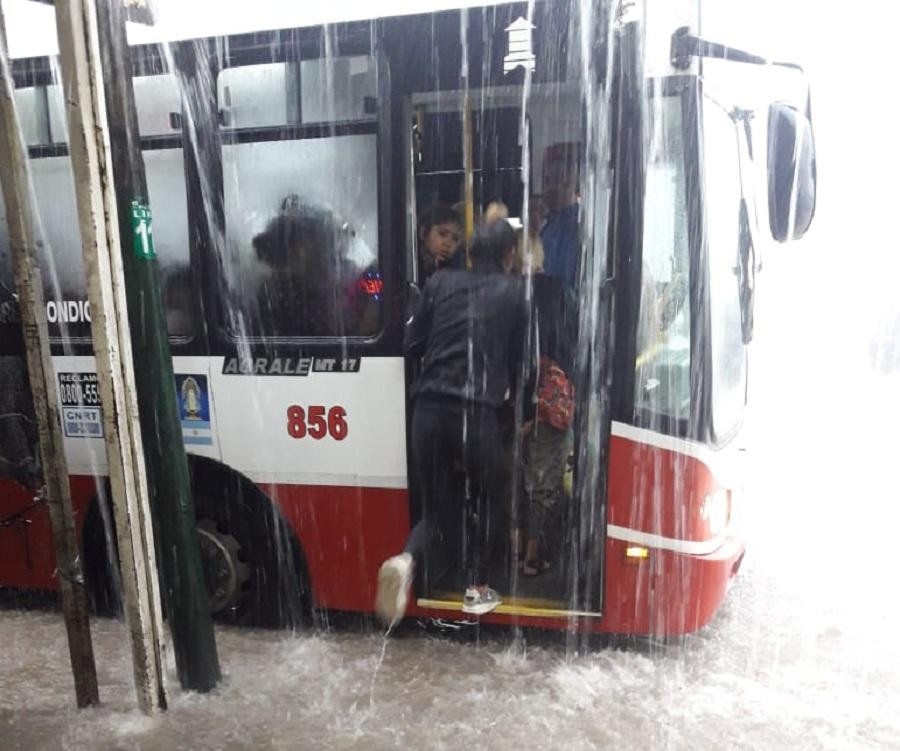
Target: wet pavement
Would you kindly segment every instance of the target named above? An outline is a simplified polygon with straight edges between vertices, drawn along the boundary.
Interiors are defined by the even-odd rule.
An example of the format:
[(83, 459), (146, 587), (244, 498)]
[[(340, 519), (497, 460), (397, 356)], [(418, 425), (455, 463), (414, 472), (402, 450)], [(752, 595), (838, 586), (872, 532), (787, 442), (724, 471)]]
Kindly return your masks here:
[(470, 743), (493, 749), (547, 748), (742, 749), (883, 749), (899, 747), (897, 652), (883, 654), (863, 623), (847, 624), (840, 608), (804, 601), (804, 592), (781, 590), (778, 578), (748, 567), (715, 624), (682, 644), (567, 654), (562, 641), (531, 645), (534, 636), (484, 635), (479, 644), (412, 632), (389, 641), (379, 666), (384, 641), (379, 634), (338, 631), (291, 635), (276, 632), (219, 629), (217, 636), (226, 679), (215, 693), (204, 696), (172, 690), (170, 711), (149, 719), (134, 709), (125, 629), (113, 620), (96, 621), (94, 631), (103, 707), (80, 712), (75, 710), (62, 621), (58, 614), (6, 612), (0, 616), (0, 744), (5, 749), (126, 749), (457, 748)]

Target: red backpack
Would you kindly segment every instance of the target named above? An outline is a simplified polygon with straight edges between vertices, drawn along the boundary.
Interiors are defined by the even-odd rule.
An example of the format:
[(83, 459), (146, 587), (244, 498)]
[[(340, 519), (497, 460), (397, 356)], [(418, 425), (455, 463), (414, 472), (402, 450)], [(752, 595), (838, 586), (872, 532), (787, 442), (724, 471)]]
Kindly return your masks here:
[(538, 421), (544, 422), (560, 430), (565, 430), (571, 425), (574, 413), (574, 388), (564, 372), (555, 361), (546, 356), (541, 356), (539, 366), (537, 417)]

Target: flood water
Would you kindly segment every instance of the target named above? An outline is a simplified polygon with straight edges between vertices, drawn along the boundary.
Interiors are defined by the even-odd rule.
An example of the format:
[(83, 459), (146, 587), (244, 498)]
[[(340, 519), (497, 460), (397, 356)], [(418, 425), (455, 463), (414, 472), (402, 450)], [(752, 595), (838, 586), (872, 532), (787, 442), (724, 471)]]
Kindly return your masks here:
[[(219, 627), (216, 635), (224, 680), (209, 696), (181, 692), (169, 649), (169, 711), (150, 718), (136, 710), (127, 632), (116, 620), (96, 619), (92, 625), (102, 707), (76, 710), (63, 620), (57, 611), (0, 611), (0, 751), (23, 749), (440, 749), (475, 744), (487, 749), (835, 749), (900, 749), (900, 616), (896, 580), (896, 531), (900, 525), (896, 427), (900, 422), (900, 368), (872, 357), (879, 324), (900, 319), (893, 273), (871, 263), (889, 254), (875, 222), (859, 230), (847, 216), (874, 215), (871, 197), (841, 184), (837, 162), (852, 160), (832, 125), (819, 130), (823, 153), (831, 154), (815, 229), (802, 244), (768, 255), (760, 278), (757, 326), (749, 374), (752, 410), (748, 418), (748, 481), (740, 520), (748, 554), (722, 610), (707, 628), (674, 644), (638, 643), (623, 649), (598, 644), (574, 653), (563, 635), (497, 630), (446, 634), (408, 624), (390, 639), (360, 621), (297, 633)], [(879, 167), (883, 155), (872, 136), (854, 161)], [(822, 123), (848, 107), (845, 98), (833, 95), (821, 106)], [(873, 196), (884, 220), (892, 217), (894, 189)], [(835, 73), (853, 71), (841, 55), (830, 55)]]
[[(521, 639), (507, 631), (449, 636), (411, 626), (385, 644), (382, 635), (353, 624), (304, 633), (219, 628), (217, 637), (225, 681), (208, 696), (181, 693), (170, 665), (170, 710), (150, 719), (135, 710), (128, 643), (122, 624), (97, 619), (93, 631), (103, 707), (76, 711), (62, 619), (56, 612), (2, 612), (0, 621), (0, 747), (6, 749), (457, 748), (469, 743), (492, 749), (597, 748), (656, 749), (900, 749), (900, 650), (896, 637), (900, 621), (892, 576), (892, 538), (896, 529), (895, 450), (889, 434), (900, 413), (897, 375), (871, 369), (868, 344), (856, 331), (835, 329), (836, 316), (815, 305), (791, 306), (789, 291), (810, 261), (802, 249), (770, 261), (761, 325), (754, 385), (761, 397), (751, 421), (756, 440), (743, 518), (749, 553), (725, 606), (709, 627), (678, 644), (640, 644), (623, 650), (599, 645), (584, 653), (566, 652), (565, 640), (525, 631)], [(822, 293), (831, 289), (822, 278), (805, 279)]]

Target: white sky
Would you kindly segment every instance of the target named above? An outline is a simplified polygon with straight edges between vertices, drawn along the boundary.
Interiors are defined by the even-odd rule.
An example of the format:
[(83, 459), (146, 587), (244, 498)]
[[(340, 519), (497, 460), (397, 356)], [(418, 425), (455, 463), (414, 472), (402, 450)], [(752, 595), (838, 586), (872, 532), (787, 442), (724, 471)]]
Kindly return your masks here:
[[(152, 4), (155, 14), (154, 28), (130, 23), (128, 29), (129, 43), (134, 44), (213, 36), (281, 28), (292, 28), (373, 18), (420, 13), (443, 9), (482, 6), (485, 0), (328, 0), (322, 3), (311, 0), (220, 0), (154, 0)], [(11, 58), (55, 54), (57, 50), (53, 12), (51, 7), (26, 0), (2, 0), (9, 33), (9, 50)], [(514, 0), (492, 0), (493, 4), (509, 3)], [(27, 33), (15, 32), (26, 29)]]
[[(826, 3), (813, 0), (740, 0), (714, 0), (706, 4), (717, 9), (723, 26), (730, 26), (734, 36), (753, 34), (763, 43), (767, 43), (805, 65), (812, 85), (820, 187), (816, 218), (808, 239), (817, 244), (819, 261), (845, 276), (847, 268), (860, 274), (858, 279), (844, 278), (837, 299), (857, 301), (852, 293), (858, 291), (860, 305), (889, 302), (900, 312), (900, 252), (896, 224), (900, 194), (896, 181), (899, 173), (897, 126), (900, 107), (894, 83), (898, 67), (896, 38), (900, 11), (900, 3), (865, 0), (854, 3)], [(857, 284), (857, 290), (847, 290), (847, 284)], [(757, 23), (744, 22), (756, 14)]]

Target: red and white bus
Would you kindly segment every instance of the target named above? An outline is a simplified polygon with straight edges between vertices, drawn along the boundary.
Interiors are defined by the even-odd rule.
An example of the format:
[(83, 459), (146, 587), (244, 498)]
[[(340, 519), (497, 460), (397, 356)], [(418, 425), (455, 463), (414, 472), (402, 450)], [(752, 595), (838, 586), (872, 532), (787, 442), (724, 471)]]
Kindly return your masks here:
[[(751, 118), (723, 84), (712, 94), (703, 75), (707, 58), (730, 58), (716, 65), (752, 67), (763, 80), (772, 66), (697, 39), (698, 4), (646, 3), (646, 18), (613, 2), (536, 1), (463, 8), (446, 0), (437, 10), (366, 19), (324, 17), (326, 10), (295, 10), (290, 20), (233, 34), (197, 31), (163, 44), (132, 41), (133, 82), (184, 435), (213, 610), (225, 619), (256, 624), (284, 624), (310, 609), (372, 612), (379, 565), (402, 548), (418, 510), (409, 482), (407, 435), (412, 370), (402, 353), (403, 328), (421, 275), (415, 216), (434, 200), (470, 205), (502, 200), (524, 222), (526, 196), (541, 196), (547, 155), (562, 149), (577, 155), (579, 178), (578, 362), (571, 486), (555, 517), (555, 566), (537, 578), (498, 574), (503, 605), (483, 621), (625, 634), (681, 635), (706, 625), (721, 604), (745, 552), (731, 522), (741, 483), (733, 468), (745, 401), (756, 257), (764, 228), (781, 241), (803, 235), (813, 216), (815, 175), (808, 107), (780, 101)], [(103, 435), (61, 90), (52, 53), (14, 60), (16, 91), (42, 225), (45, 292), (69, 467), (88, 585), (98, 605), (115, 590)], [(56, 587), (48, 514), (10, 473), (0, 479), (0, 588), (51, 590)], [(2, 378), (22, 378), (5, 219), (0, 224)], [(416, 583), (408, 616), (461, 618), (462, 594), (450, 569), (443, 580)], [(260, 253), (260, 238), (284, 212), (300, 212), (312, 228), (291, 257)], [(16, 415), (3, 417), (7, 469), (22, 466), (28, 428)], [(332, 286), (332, 305), (322, 303), (316, 267)]]

